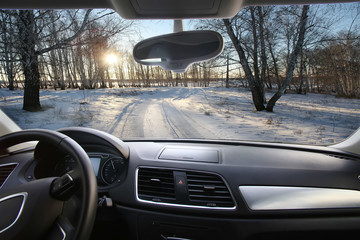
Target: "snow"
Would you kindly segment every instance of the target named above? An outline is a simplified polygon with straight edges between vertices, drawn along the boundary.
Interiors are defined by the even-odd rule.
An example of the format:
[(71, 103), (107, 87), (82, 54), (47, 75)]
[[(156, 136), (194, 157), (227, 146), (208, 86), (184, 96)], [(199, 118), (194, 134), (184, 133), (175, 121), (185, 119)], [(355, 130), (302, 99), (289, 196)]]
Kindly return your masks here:
[[(22, 109), (23, 90), (10, 91), (6, 89), (0, 89), (0, 108), (23, 129), (35, 128), (56, 129), (72, 126), (85, 126), (108, 132), (122, 139), (144, 138), (148, 139), (191, 138), (249, 140), (323, 145), (327, 145), (342, 141), (357, 129), (360, 125), (360, 99), (344, 99), (322, 94), (309, 94), (305, 95), (291, 94), (286, 94), (279, 100), (274, 109), (274, 113), (256, 112), (253, 106), (250, 93), (247, 89), (214, 87), (203, 88), (189, 87), (163, 87), (161, 88), (141, 88), (81, 90), (68, 90), (62, 91), (42, 90), (40, 94), (43, 111), (39, 112), (27, 112)], [(268, 100), (272, 93), (267, 93)]]

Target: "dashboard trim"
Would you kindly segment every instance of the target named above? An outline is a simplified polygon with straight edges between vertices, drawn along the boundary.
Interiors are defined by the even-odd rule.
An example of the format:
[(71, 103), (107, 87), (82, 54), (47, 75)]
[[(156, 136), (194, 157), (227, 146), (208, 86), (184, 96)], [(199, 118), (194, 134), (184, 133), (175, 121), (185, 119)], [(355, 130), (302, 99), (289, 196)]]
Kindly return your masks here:
[(144, 142), (167, 143), (172, 143), (195, 144), (204, 144), (232, 146), (257, 147), (273, 149), (291, 150), (300, 151), (304, 151), (308, 152), (324, 154), (337, 155), (356, 159), (360, 159), (360, 155), (351, 152), (347, 152), (341, 149), (334, 148), (331, 146), (315, 146), (295, 144), (285, 143), (275, 143), (265, 142), (257, 141), (259, 142), (251, 141), (245, 141), (238, 140), (240, 141), (230, 140), (211, 140), (189, 139), (163, 139), (149, 140), (123, 139), (122, 141), (131, 143), (132, 142)]
[(61, 226), (60, 224), (57, 224), (58, 227), (61, 232), (61, 233), (63, 236), (64, 237), (60, 240), (65, 240), (67, 236), (66, 232), (65, 231)]
[(59, 129), (57, 131), (66, 135), (68, 135), (68, 132), (77, 132), (90, 134), (98, 137), (101, 138), (109, 143), (114, 147), (123, 155), (125, 159), (129, 159), (130, 152), (129, 148), (126, 143), (125, 143), (121, 140), (110, 134), (105, 132), (89, 128), (81, 127), (69, 127), (65, 128)]
[(303, 210), (326, 209), (360, 208), (360, 191), (356, 190), (343, 189), (327, 188), (305, 187), (268, 186), (240, 186), (239, 189), (247, 204), (250, 209), (258, 211), (261, 210)]

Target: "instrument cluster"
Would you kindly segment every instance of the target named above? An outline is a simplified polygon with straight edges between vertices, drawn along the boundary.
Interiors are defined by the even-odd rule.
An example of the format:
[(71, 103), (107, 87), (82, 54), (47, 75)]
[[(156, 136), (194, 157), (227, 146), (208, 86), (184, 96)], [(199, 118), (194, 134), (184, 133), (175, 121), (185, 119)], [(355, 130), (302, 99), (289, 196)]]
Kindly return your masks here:
[[(93, 167), (95, 175), (96, 175), (97, 181), (99, 187), (104, 186), (109, 186), (117, 183), (121, 183), (124, 179), (126, 174), (127, 164), (125, 160), (122, 156), (109, 154), (90, 152), (92, 153), (88, 153), (89, 158)], [(67, 155), (63, 159), (62, 161), (58, 161), (54, 168), (55, 175), (60, 176), (72, 170), (77, 166), (74, 159)]]

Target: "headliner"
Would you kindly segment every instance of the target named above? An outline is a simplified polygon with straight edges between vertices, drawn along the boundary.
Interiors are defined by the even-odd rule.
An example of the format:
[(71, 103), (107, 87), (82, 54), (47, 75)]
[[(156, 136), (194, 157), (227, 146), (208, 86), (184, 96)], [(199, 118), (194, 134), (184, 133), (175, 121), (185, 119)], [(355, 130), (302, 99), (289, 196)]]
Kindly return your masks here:
[(233, 16), (245, 6), (268, 5), (306, 4), (323, 3), (331, 3), (356, 2), (353, 0), (195, 0), (111, 0), (0, 0), (0, 8), (5, 9), (69, 9), (92, 8), (108, 8), (116, 10), (124, 19), (173, 19), (198, 18), (229, 18)]

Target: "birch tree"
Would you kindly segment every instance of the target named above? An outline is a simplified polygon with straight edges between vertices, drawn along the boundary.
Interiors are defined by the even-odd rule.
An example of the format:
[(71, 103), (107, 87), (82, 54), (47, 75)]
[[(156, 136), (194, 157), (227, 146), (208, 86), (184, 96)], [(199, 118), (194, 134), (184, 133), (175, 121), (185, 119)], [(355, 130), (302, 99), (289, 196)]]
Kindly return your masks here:
[(19, 10), (15, 13), (17, 16), (17, 25), (19, 36), (21, 59), (25, 81), (24, 97), (23, 104), (23, 109), (29, 111), (37, 111), (41, 109), (39, 93), (40, 87), (40, 80), (38, 56), (56, 49), (62, 48), (75, 39), (84, 31), (88, 21), (89, 16), (92, 10), (87, 10), (84, 16), (81, 27), (71, 36), (63, 39), (59, 39), (55, 44), (39, 49), (37, 49), (38, 38), (44, 23), (46, 26), (45, 12), (38, 11), (36, 16), (35, 14), (36, 10)]
[(17, 72), (17, 64), (16, 62), (17, 54), (14, 50), (16, 43), (16, 38), (13, 26), (14, 20), (13, 16), (9, 15), (2, 11), (0, 13), (0, 25), (1, 33), (0, 37), (1, 41), (1, 61), (7, 77), (8, 85), (9, 90), (14, 90), (14, 86), (15, 76)]
[(302, 10), (301, 17), (299, 21), (299, 27), (297, 40), (294, 48), (290, 55), (287, 68), (286, 71), (286, 77), (284, 81), (280, 87), (277, 91), (272, 97), (269, 101), (266, 107), (266, 111), (271, 112), (272, 112), (276, 102), (279, 100), (284, 93), (286, 88), (289, 86), (291, 81), (292, 81), (293, 77), (294, 70), (297, 62), (298, 57), (302, 50), (304, 41), (307, 21), (308, 15), (309, 6), (305, 4), (302, 8)]
[[(258, 32), (264, 32), (264, 21), (262, 9), (257, 8), (257, 15), (254, 7), (249, 7), (250, 17), (247, 18), (250, 23), (250, 27), (253, 37), (252, 48), (250, 48), (243, 42), (247, 42), (243, 37), (242, 31), (236, 17), (232, 19), (224, 19), (223, 21), (227, 31), (227, 33), (235, 48), (250, 88), (252, 95), (253, 102), (257, 111), (261, 111), (264, 110), (272, 112), (276, 102), (284, 93), (286, 88), (289, 86), (292, 79), (297, 60), (303, 46), (306, 28), (309, 6), (305, 5), (302, 9), (301, 15), (296, 25), (296, 37), (293, 41), (289, 35), (287, 45), (288, 51), (287, 58), (286, 77), (279, 87), (278, 90), (265, 106), (264, 86), (266, 65), (267, 65), (265, 43), (265, 34), (257, 34), (258, 29), (262, 29)], [(260, 41), (261, 48), (261, 65), (262, 63), (261, 77), (259, 76), (258, 51), (258, 41)], [(250, 50), (253, 54), (253, 71), (250, 65), (249, 59), (246, 53)], [(275, 67), (277, 62), (272, 48), (270, 47), (270, 52), (275, 65)], [(278, 76), (278, 71), (276, 67), (276, 73)], [(269, 44), (270, 43), (269, 38), (267, 38)]]
[(265, 110), (264, 102), (265, 98), (264, 91), (264, 82), (260, 79), (259, 75), (258, 58), (257, 51), (258, 53), (258, 42), (256, 22), (255, 13), (255, 8), (250, 6), (250, 17), (246, 17), (249, 19), (250, 25), (249, 27), (252, 34), (252, 40), (251, 38), (253, 44), (252, 48), (253, 58), (253, 64), (254, 74), (245, 50), (250, 49), (244, 42), (243, 30), (241, 28), (241, 24), (244, 24), (244, 22), (239, 21), (238, 16), (230, 20), (228, 19), (223, 19), (223, 22), (226, 28), (227, 33), (237, 52), (242, 67), (249, 84), (250, 89), (252, 94), (252, 99), (254, 104), (257, 111)]

